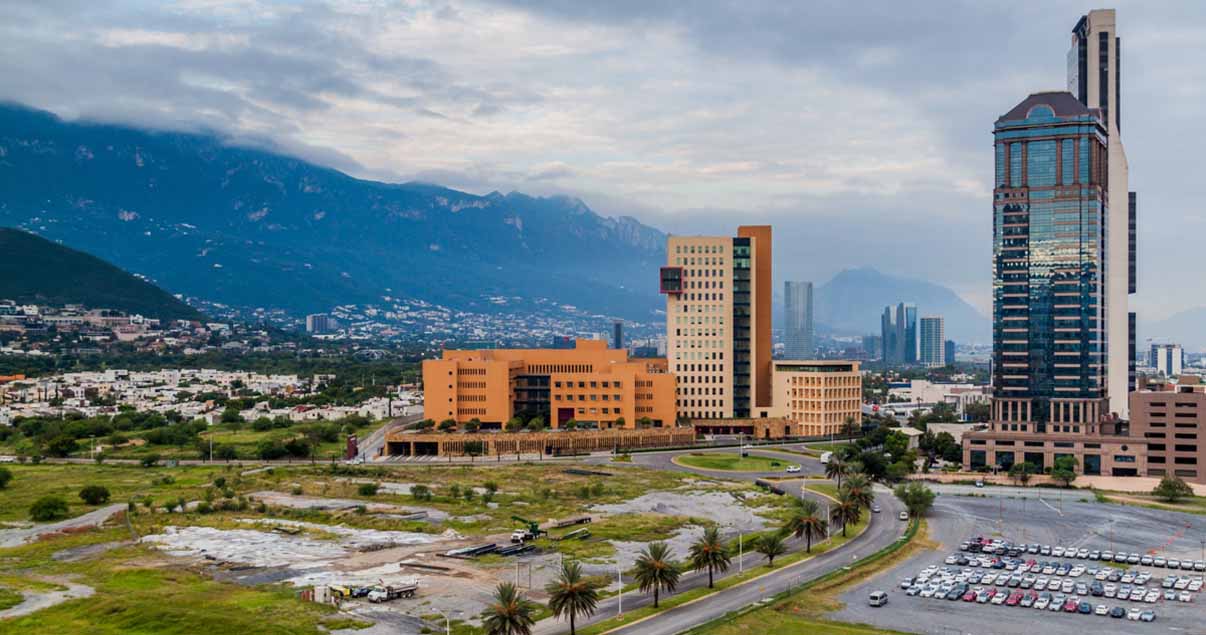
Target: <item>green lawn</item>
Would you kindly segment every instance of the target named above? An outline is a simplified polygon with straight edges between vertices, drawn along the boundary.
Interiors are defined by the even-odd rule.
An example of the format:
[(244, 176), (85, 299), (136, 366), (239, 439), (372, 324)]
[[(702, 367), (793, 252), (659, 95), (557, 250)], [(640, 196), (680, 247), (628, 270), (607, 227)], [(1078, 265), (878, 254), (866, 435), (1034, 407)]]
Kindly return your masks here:
[(795, 464), (786, 459), (775, 459), (754, 455), (743, 457), (735, 453), (714, 453), (693, 453), (676, 457), (674, 461), (679, 464), (702, 469), (724, 471), (759, 472), (785, 471), (788, 465)]
[(807, 445), (808, 448), (821, 452), (835, 452), (851, 444), (848, 442), (834, 442), (832, 443), (812, 443)]

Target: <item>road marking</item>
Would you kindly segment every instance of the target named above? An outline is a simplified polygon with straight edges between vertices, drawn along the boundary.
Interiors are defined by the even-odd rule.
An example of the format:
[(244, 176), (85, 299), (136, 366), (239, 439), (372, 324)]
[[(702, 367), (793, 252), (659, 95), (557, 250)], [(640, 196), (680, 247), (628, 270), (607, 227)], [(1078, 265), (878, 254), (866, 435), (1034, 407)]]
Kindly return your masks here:
[(1037, 499), (1050, 509), (1056, 512), (1062, 517), (1064, 513), (1058, 509), (1049, 504), (1046, 500), (1040, 497), (1041, 498)]

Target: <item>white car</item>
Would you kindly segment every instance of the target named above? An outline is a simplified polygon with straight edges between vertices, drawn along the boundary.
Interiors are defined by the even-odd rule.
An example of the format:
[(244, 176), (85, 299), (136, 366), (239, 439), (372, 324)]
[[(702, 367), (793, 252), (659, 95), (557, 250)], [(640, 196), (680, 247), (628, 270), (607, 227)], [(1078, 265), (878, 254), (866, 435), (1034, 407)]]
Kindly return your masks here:
[(1106, 605), (1102, 604), (1103, 605), (1097, 605), (1094, 610), (1095, 615), (1103, 616), (1107, 615), (1109, 610)]
[(1052, 556), (1057, 557), (1064, 557), (1064, 547), (1055, 547), (1052, 551)]
[(995, 605), (1003, 605), (1008, 598), (1008, 594), (1004, 592), (997, 592), (992, 599), (991, 603)]
[(797, 473), (801, 472), (801, 467), (798, 465), (789, 465), (786, 469), (786, 473)]
[(1202, 579), (1197, 578), (1190, 581), (1187, 588), (1190, 591), (1196, 592), (1201, 590), (1203, 583)]
[(1193, 596), (1190, 592), (1186, 591), (1182, 591), (1177, 597), (1176, 599), (1182, 602), (1193, 602)]
[(1178, 578), (1174, 584), (1174, 588), (1178, 590), (1187, 590), (1192, 582), (1187, 578)]
[(1049, 598), (1041, 597), (1034, 602), (1033, 608), (1040, 610), (1044, 610), (1048, 608), (1050, 602)]
[(1127, 613), (1127, 620), (1138, 621), (1142, 612), (1140, 608), (1136, 607), (1130, 609)]
[(1160, 598), (1160, 591), (1151, 590), (1144, 596), (1143, 601), (1147, 603), (1153, 603), (1157, 602)]
[(901, 511), (898, 516), (900, 521), (907, 521), (909, 520), (909, 516), (907, 511)]

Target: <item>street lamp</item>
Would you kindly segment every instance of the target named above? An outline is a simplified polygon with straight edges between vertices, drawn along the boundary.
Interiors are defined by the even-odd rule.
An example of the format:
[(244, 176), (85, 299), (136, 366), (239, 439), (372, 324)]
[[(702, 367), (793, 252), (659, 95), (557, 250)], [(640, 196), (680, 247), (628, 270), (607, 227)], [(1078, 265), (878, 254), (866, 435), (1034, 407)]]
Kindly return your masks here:
[(450, 622), (450, 617), (454, 615), (458, 616), (462, 614), (462, 611), (458, 610), (447, 612), (441, 609), (433, 607), (439, 614), (445, 618), (446, 622), (446, 635), (451, 635)]

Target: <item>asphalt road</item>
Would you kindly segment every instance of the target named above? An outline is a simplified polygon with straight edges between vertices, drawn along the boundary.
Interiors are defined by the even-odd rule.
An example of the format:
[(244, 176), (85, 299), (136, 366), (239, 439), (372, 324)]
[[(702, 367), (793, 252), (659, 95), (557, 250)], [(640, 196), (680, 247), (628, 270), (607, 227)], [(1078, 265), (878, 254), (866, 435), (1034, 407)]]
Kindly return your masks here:
[[(881, 514), (871, 514), (870, 524), (863, 533), (839, 549), (792, 565), (771, 570), (768, 574), (709, 596), (705, 599), (665, 611), (645, 620), (617, 629), (615, 633), (661, 635), (681, 632), (742, 608), (793, 586), (797, 586), (881, 549), (900, 537), (906, 527), (897, 517), (904, 507), (887, 488), (876, 487), (876, 501), (883, 510)], [(700, 474), (715, 478), (750, 481), (769, 476), (782, 477), (789, 475), (782, 471), (759, 473), (702, 470), (673, 463), (673, 457), (692, 452), (739, 452), (738, 447), (710, 450), (681, 450), (632, 454), (633, 464), (661, 469)], [(824, 473), (820, 462), (809, 457), (762, 448), (751, 448), (750, 453), (802, 464), (802, 475)], [(597, 612), (588, 620), (579, 620), (580, 627), (617, 616), (620, 600), (617, 596), (600, 601)], [(538, 623), (533, 631), (534, 635), (554, 635), (568, 632), (568, 622), (547, 619)], [(690, 572), (682, 575), (677, 593), (707, 585), (707, 572)], [(652, 604), (652, 595), (629, 592), (622, 599), (626, 612)], [(764, 558), (758, 553), (745, 553), (744, 566), (748, 569), (764, 565)], [(793, 495), (801, 495), (802, 480), (782, 481), (783, 488)], [(790, 552), (802, 551), (804, 542), (789, 538)], [(739, 572), (738, 562), (736, 558), (728, 573), (715, 576), (719, 579)], [(810, 492), (808, 496), (824, 503), (828, 499)], [(786, 446), (798, 450), (800, 444)]]
[[(1103, 598), (1085, 598), (1093, 604), (1137, 606), (1156, 611), (1158, 621), (1148, 624), (1097, 616), (1047, 612), (1026, 608), (953, 602), (906, 596), (898, 587), (899, 579), (912, 576), (931, 563), (943, 566), (942, 559), (957, 550), (959, 542), (978, 535), (999, 536), (1014, 541), (1142, 553), (1155, 552), (1173, 557), (1201, 559), (1202, 537), (1206, 535), (1206, 517), (1175, 512), (1106, 504), (1032, 499), (996, 497), (984, 498), (947, 494), (939, 497), (929, 518), (930, 539), (942, 544), (937, 551), (926, 551), (848, 591), (842, 598), (845, 608), (829, 616), (833, 619), (935, 635), (1034, 635), (1087, 629), (1101, 635), (1141, 635), (1145, 633), (1206, 633), (1206, 611), (1201, 598), (1190, 604), (1161, 601), (1155, 604), (1124, 602)], [(874, 609), (866, 604), (871, 590), (888, 591), (889, 605)], [(1166, 568), (1137, 567), (1151, 571), (1156, 580), (1170, 573)], [(991, 490), (1002, 495), (1005, 488), (985, 488), (976, 494)], [(1091, 567), (1092, 561), (1074, 561)], [(1048, 493), (1052, 490), (1028, 490)]]

